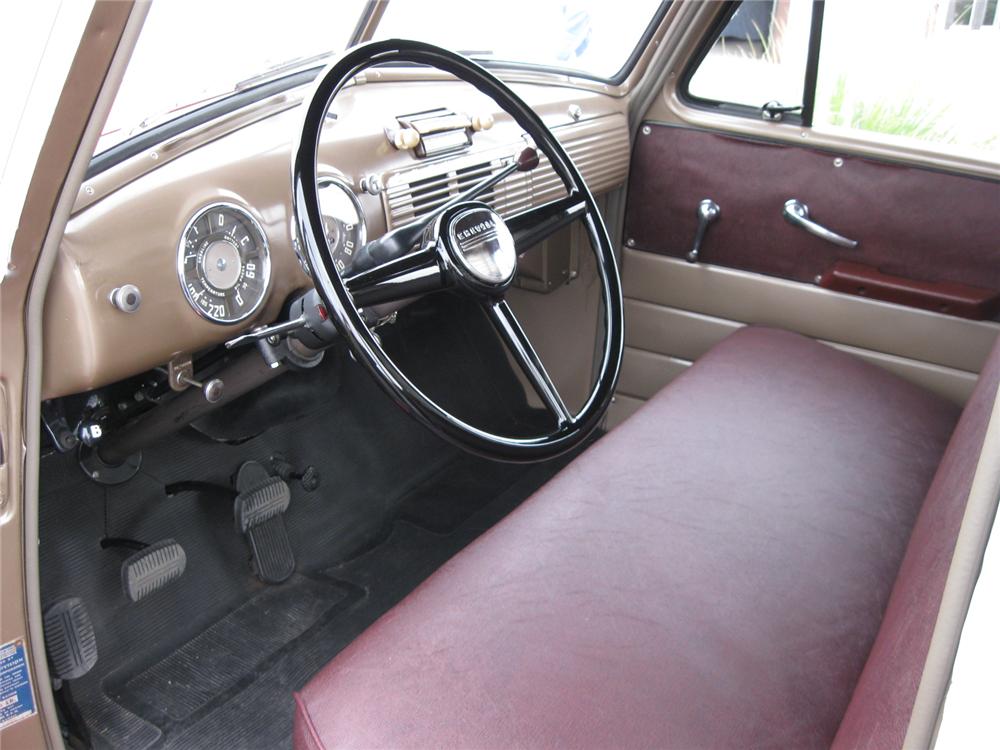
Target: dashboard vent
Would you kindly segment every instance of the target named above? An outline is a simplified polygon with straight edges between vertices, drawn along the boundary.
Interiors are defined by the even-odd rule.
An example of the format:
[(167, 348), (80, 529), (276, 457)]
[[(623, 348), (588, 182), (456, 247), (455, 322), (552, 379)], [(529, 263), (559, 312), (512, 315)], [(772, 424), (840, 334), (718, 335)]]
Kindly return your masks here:
[[(388, 228), (400, 226), (426, 215), (479, 180), (500, 170), (504, 162), (524, 144), (521, 140), (504, 147), (472, 152), (391, 174), (386, 180), (386, 189), (383, 194)], [(629, 141), (626, 120), (623, 115), (614, 114), (552, 129), (594, 193), (598, 193), (623, 184), (626, 175), (629, 158)], [(558, 199), (565, 195), (565, 188), (546, 158), (542, 157), (539, 166), (529, 173), (514, 173), (480, 198), (504, 216), (510, 216)]]
[[(501, 160), (490, 161), (467, 164), (467, 160), (455, 160), (455, 164), (436, 165), (435, 168), (408, 173), (406, 181), (389, 182), (385, 193), (391, 226), (398, 226), (426, 215), (439, 207), (449, 199), (458, 195), (485, 177), (501, 169)], [(494, 190), (479, 198), (488, 204), (494, 205)], [(429, 171), (428, 176), (417, 176)], [(441, 171), (443, 166), (448, 171)]]

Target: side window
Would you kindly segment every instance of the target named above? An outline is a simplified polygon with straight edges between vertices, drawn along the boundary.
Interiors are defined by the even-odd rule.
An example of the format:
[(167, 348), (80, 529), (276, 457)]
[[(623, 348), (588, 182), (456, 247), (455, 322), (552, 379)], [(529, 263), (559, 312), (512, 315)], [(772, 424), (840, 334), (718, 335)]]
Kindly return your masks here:
[(812, 4), (807, 0), (746, 0), (739, 4), (691, 76), (687, 91), (690, 97), (703, 103), (731, 104), (749, 108), (759, 113), (764, 104), (772, 102), (795, 113), (803, 106)]
[(738, 4), (711, 45), (688, 73), (685, 94), (692, 105), (714, 107), (745, 116), (799, 122), (820, 131), (1000, 162), (1000, 98), (992, 94), (990, 71), (1000, 70), (1000, 16), (996, 0), (881, 0), (875, 3), (841, 2), (824, 3), (807, 0), (747, 0)]

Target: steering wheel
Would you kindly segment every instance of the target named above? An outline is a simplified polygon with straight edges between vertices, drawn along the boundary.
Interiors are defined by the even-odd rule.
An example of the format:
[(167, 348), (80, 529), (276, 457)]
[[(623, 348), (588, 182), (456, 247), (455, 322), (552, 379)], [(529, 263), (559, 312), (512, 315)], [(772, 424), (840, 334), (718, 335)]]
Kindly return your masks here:
[[(522, 462), (543, 460), (565, 452), (582, 442), (598, 425), (610, 403), (619, 374), (623, 349), (623, 305), (620, 281), (612, 245), (593, 196), (561, 144), (543, 122), (507, 85), (481, 66), (460, 55), (426, 43), (404, 40), (385, 40), (350, 49), (319, 76), (304, 112), (302, 128), (293, 152), (292, 183), (296, 226), (319, 294), (355, 357), (399, 406), (439, 436), (468, 451), (492, 459)], [(487, 204), (473, 200), (452, 200), (429, 221), (421, 220), (391, 232), (361, 248), (350, 276), (342, 277), (334, 262), (321, 215), (317, 170), (319, 141), (330, 104), (348, 82), (368, 67), (390, 63), (408, 63), (434, 67), (465, 81), (493, 99), (535, 142), (565, 186), (566, 197), (505, 220)], [(386, 353), (359, 309), (447, 288), (472, 296), (483, 309), (511, 355), (554, 418), (552, 431), (531, 437), (508, 437), (480, 429), (450, 413), (420, 390)], [(581, 219), (588, 233), (601, 286), (604, 331), (596, 380), (582, 408), (575, 415), (568, 409), (504, 296), (516, 276), (517, 258), (554, 231)], [(527, 148), (502, 174), (530, 169), (538, 164), (537, 152)]]

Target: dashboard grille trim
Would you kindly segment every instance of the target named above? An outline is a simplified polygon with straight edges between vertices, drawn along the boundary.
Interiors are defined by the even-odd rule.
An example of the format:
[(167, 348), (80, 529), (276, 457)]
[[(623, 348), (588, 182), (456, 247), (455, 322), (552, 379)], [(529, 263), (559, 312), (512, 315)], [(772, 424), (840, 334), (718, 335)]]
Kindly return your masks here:
[[(382, 200), (389, 229), (404, 225), (429, 213), (477, 181), (500, 170), (504, 161), (523, 144), (516, 142), (503, 147), (471, 152), (440, 162), (411, 168), (389, 174)], [(626, 118), (620, 113), (553, 128), (554, 132), (594, 193), (602, 192), (622, 184), (626, 177), (630, 152)], [(542, 156), (539, 166), (530, 173), (514, 173), (480, 198), (503, 216), (510, 216), (561, 198), (566, 190), (546, 157)]]

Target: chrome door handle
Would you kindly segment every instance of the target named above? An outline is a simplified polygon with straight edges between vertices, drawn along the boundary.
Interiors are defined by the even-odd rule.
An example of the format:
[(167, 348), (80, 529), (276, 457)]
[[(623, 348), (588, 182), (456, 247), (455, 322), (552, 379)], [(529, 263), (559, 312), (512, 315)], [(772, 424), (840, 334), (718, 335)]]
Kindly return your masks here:
[(801, 228), (818, 237), (839, 246), (847, 248), (856, 248), (860, 242), (845, 237), (830, 230), (810, 219), (808, 206), (795, 198), (785, 201), (783, 212), (784, 218), (790, 223)]

